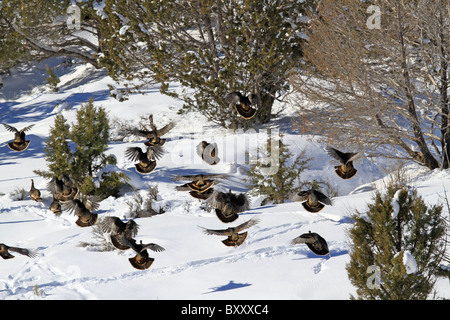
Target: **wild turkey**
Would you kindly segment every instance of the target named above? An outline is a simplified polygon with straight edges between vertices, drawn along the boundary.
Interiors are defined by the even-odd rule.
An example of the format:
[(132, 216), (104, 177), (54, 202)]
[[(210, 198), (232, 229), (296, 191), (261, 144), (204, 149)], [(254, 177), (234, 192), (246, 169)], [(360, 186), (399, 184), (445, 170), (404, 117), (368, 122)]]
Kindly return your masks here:
[(58, 177), (54, 176), (47, 184), (47, 188), (51, 193), (53, 197), (57, 200), (59, 200), (59, 196), (63, 193), (64, 188), (64, 184), (62, 180), (58, 179)]
[(141, 129), (134, 129), (129, 131), (135, 135), (144, 137), (149, 140), (144, 144), (147, 146), (161, 146), (165, 143), (167, 139), (162, 139), (161, 137), (166, 134), (176, 125), (173, 121), (169, 123), (160, 129), (155, 126), (153, 120), (153, 116), (152, 113), (149, 117), (150, 129), (145, 127)]
[(7, 124), (3, 124), (3, 125), (8, 131), (13, 132), (14, 132), (14, 139), (13, 141), (8, 143), (8, 147), (12, 150), (17, 152), (21, 152), (27, 149), (30, 143), (30, 140), (26, 140), (26, 136), (25, 132), (31, 129), (34, 125), (34, 124), (25, 127), (19, 131), (19, 130), (12, 126)]
[(35, 201), (40, 202), (44, 199), (41, 198), (41, 193), (39, 189), (35, 188), (34, 184), (34, 180), (32, 178), (31, 180), (31, 187), (29, 191), (30, 198)]
[(50, 210), (56, 215), (60, 215), (62, 212), (62, 208), (60, 203), (54, 196), (52, 200), (52, 201), (49, 207)]
[(254, 106), (258, 107), (261, 102), (259, 95), (255, 94), (250, 94), (247, 96), (245, 96), (239, 92), (235, 91), (228, 94), (224, 97), (225, 102), (229, 104), (230, 108), (235, 108), (239, 115), (246, 119), (250, 119), (254, 117), (258, 109), (252, 107)]
[(207, 163), (211, 165), (215, 165), (215, 164), (219, 163), (220, 159), (218, 156), (218, 148), (216, 143), (209, 143), (206, 141), (202, 141), (197, 145), (196, 150), (198, 155)]
[(147, 174), (151, 172), (155, 169), (156, 165), (156, 161), (162, 157), (164, 153), (163, 149), (159, 146), (147, 146), (146, 152), (143, 152), (140, 147), (131, 147), (126, 149), (125, 154), (128, 159), (132, 161), (139, 161), (139, 163), (135, 163), (136, 171), (142, 174)]
[(156, 244), (152, 243), (147, 244), (143, 244), (141, 239), (140, 244), (136, 243), (136, 239), (132, 239), (125, 238), (128, 245), (130, 247), (137, 253), (135, 257), (129, 259), (131, 265), (137, 269), (142, 270), (148, 269), (152, 265), (154, 258), (150, 258), (147, 250), (149, 249), (156, 252), (161, 252), (165, 250), (164, 248)]
[(312, 189), (304, 191), (300, 191), (292, 196), (292, 200), (301, 202), (303, 207), (310, 212), (318, 212), (322, 210), (326, 205), (332, 205), (332, 202), (326, 195), (319, 191)]
[(74, 199), (78, 193), (78, 189), (75, 183), (69, 175), (63, 174), (61, 179), (55, 176), (48, 182), (47, 187), (50, 191), (55, 200), (65, 201)]
[(37, 253), (28, 249), (16, 247), (9, 246), (3, 243), (0, 243), (0, 256), (4, 259), (10, 259), (16, 257), (9, 252), (10, 251), (14, 252), (33, 258), (37, 257)]
[(110, 233), (111, 242), (115, 248), (122, 250), (126, 250), (130, 248), (128, 239), (130, 239), (136, 236), (139, 228), (139, 226), (135, 221), (131, 219), (126, 222), (121, 221), (121, 219), (117, 217), (105, 217), (100, 224), (101, 230), (106, 233), (106, 232)]
[(86, 227), (94, 225), (96, 223), (98, 214), (90, 212), (97, 210), (99, 206), (99, 200), (96, 196), (92, 196), (82, 195), (79, 194), (75, 199), (64, 201), (62, 201), (62, 209), (66, 210), (70, 213), (74, 213), (78, 218), (76, 224), (81, 227)]
[(213, 208), (214, 208), (217, 216), (221, 221), (227, 223), (235, 221), (239, 217), (238, 214), (247, 210), (250, 208), (250, 201), (244, 193), (241, 193), (237, 195), (233, 193), (230, 189), (229, 192), (214, 191), (210, 197), (205, 202)]
[(354, 160), (362, 156), (362, 152), (354, 153), (348, 153), (342, 152), (334, 148), (330, 147), (326, 147), (326, 150), (329, 155), (335, 159), (341, 162), (341, 165), (335, 167), (335, 171), (337, 175), (343, 179), (349, 179), (355, 176), (358, 170), (354, 168), (353, 163)]
[(243, 230), (247, 229), (259, 223), (259, 219), (253, 218), (235, 227), (231, 227), (226, 229), (219, 230), (209, 229), (203, 228), (205, 233), (209, 235), (227, 236), (227, 239), (221, 241), (227, 246), (240, 246), (245, 240), (247, 238), (248, 232), (238, 233)]
[(179, 181), (182, 180), (190, 180), (191, 182), (176, 187), (176, 190), (181, 191), (190, 191), (191, 196), (198, 199), (204, 200), (208, 198), (212, 193), (214, 191), (212, 187), (220, 181), (218, 180), (228, 177), (223, 174), (200, 174), (198, 175), (179, 175), (175, 176), (175, 180)]
[(308, 232), (310, 233), (307, 233), (303, 234), (298, 237), (294, 238), (291, 242), (293, 244), (306, 244), (310, 250), (316, 254), (317, 255), (330, 255), (329, 249), (326, 240), (316, 233), (311, 233), (311, 231)]

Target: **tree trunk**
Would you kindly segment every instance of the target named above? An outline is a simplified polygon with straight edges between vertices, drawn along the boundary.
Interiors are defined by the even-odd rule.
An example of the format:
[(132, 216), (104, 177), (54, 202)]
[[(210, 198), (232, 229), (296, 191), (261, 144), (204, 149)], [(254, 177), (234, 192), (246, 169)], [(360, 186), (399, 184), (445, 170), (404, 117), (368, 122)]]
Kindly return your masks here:
[(270, 86), (272, 87), (265, 89), (265, 87), (262, 91), (267, 93), (262, 94), (261, 97), (261, 104), (259, 108), (259, 110), (257, 114), (257, 119), (262, 123), (267, 123), (270, 121), (271, 117), (273, 102), (274, 104), (275, 98), (276, 90), (274, 86)]
[(411, 123), (413, 130), (415, 139), (421, 154), (421, 162), (430, 169), (434, 169), (439, 168), (439, 163), (433, 156), (429, 150), (425, 140), (424, 135), (417, 116), (415, 104), (412, 92), (412, 86), (408, 69), (406, 48), (404, 39), (401, 6), (398, 0), (397, 1), (397, 12), (398, 30), (401, 52), (401, 63), (400, 61), (404, 83), (404, 88), (408, 112), (411, 118)]
[(442, 168), (445, 169), (449, 168), (450, 144), (450, 135), (449, 120), (448, 122), (449, 114), (449, 102), (448, 91), (449, 87), (448, 78), (448, 68), (447, 55), (446, 51), (447, 45), (446, 33), (444, 29), (446, 16), (445, 7), (444, 3), (441, 0), (441, 9), (439, 13), (440, 32), (439, 33), (440, 43), (441, 65), (440, 75), (441, 81), (440, 91), (441, 117), (441, 129), (442, 161)]
[[(47, 43), (34, 39), (21, 30), (21, 26), (4, 18), (3, 21), (7, 23), (7, 24), (11, 30), (13, 30), (22, 36), (25, 42), (36, 51), (44, 53), (46, 57), (65, 57), (76, 58), (88, 63), (89, 63), (97, 69), (101, 68), (95, 55), (100, 52), (100, 47), (85, 39), (70, 41), (66, 43)], [(92, 54), (85, 49), (93, 50), (94, 54)], [(101, 39), (97, 39), (100, 43)]]

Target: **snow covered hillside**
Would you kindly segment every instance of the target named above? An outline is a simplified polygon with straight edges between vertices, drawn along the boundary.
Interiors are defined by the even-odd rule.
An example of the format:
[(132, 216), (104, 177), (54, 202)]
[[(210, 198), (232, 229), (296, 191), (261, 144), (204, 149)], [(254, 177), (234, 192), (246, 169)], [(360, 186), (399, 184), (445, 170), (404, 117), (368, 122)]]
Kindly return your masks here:
[[(339, 193), (332, 206), (328, 206), (318, 213), (306, 212), (299, 202), (260, 206), (261, 199), (253, 197), (251, 209), (241, 214), (232, 226), (257, 217), (260, 222), (249, 229), (246, 241), (240, 247), (226, 247), (221, 236), (207, 235), (200, 228), (221, 229), (228, 227), (217, 218), (213, 211), (205, 211), (202, 202), (174, 188), (181, 183), (172, 179), (176, 174), (221, 173), (230, 176), (216, 187), (224, 191), (247, 192), (244, 170), (246, 146), (253, 147), (260, 142), (259, 131), (233, 133), (209, 123), (200, 113), (178, 114), (182, 102), (160, 94), (158, 88), (149, 88), (144, 95), (132, 94), (123, 103), (110, 96), (108, 85), (117, 85), (105, 74), (83, 65), (57, 68), (61, 80), (59, 93), (52, 93), (45, 88), (44, 64), (31, 69), (15, 70), (11, 76), (3, 78), (4, 86), (0, 91), (0, 122), (12, 125), (20, 129), (31, 124), (36, 125), (26, 134), (31, 143), (27, 150), (20, 153), (12, 152), (6, 144), (14, 138), (11, 132), (0, 130), (0, 243), (34, 250), (39, 254), (34, 260), (17, 253), (14, 259), (0, 260), (0, 299), (182, 299), (214, 300), (267, 299), (348, 299), (356, 290), (349, 282), (345, 266), (349, 260), (346, 230), (352, 225), (348, 215), (354, 210), (364, 211), (373, 194), (375, 186), (382, 186), (383, 160), (359, 159), (355, 164), (359, 171), (353, 179), (344, 182), (332, 171), (336, 162), (327, 155), (325, 147), (310, 137), (301, 136), (292, 128), (289, 116), (293, 113), (288, 106), (270, 125), (284, 133), (284, 141), (295, 155), (306, 148), (308, 156), (314, 158), (302, 180), (317, 178), (328, 181)], [(64, 211), (58, 218), (48, 209), (51, 199), (46, 180), (32, 173), (36, 169), (46, 169), (44, 144), (57, 113), (61, 112), (70, 124), (75, 120), (76, 109), (93, 96), (96, 104), (108, 110), (110, 119), (118, 119), (135, 124), (152, 112), (157, 127), (174, 120), (177, 126), (166, 135), (169, 140), (164, 147), (167, 152), (157, 164), (155, 171), (148, 175), (138, 175), (132, 162), (125, 158), (125, 149), (132, 146), (143, 146), (143, 140), (127, 141), (111, 141), (108, 152), (117, 158), (117, 169), (130, 176), (130, 183), (145, 197), (150, 186), (157, 186), (160, 194), (156, 204), (165, 210), (164, 214), (134, 220), (141, 226), (135, 239), (144, 243), (153, 242), (165, 248), (162, 252), (149, 252), (155, 260), (149, 269), (142, 271), (132, 267), (128, 260), (135, 255), (132, 251), (97, 251), (94, 246), (79, 246), (83, 242), (96, 243), (91, 227), (81, 228), (75, 225), (76, 217)], [(450, 174), (444, 170), (427, 173), (415, 167), (410, 167), (411, 181), (428, 203), (442, 202), (444, 190), (450, 190)], [(128, 203), (133, 198), (134, 190), (122, 196), (101, 201), (98, 216), (130, 217)], [(317, 256), (304, 245), (291, 245), (290, 240), (309, 231), (316, 232), (327, 240), (331, 256)], [(218, 143), (220, 163), (212, 167), (202, 161), (195, 152), (195, 146), (202, 140)], [(439, 297), (450, 299), (450, 284), (445, 278), (435, 284)], [(32, 178), (44, 197), (42, 204), (32, 201), (28, 195)], [(19, 201), (15, 193), (20, 187), (27, 191), (25, 198)], [(181, 90), (174, 83), (173, 90)]]

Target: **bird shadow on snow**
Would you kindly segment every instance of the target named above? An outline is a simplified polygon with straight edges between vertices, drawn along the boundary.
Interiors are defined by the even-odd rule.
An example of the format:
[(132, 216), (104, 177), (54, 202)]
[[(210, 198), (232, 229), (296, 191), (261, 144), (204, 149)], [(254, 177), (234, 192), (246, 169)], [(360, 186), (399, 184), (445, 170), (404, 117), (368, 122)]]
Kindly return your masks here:
[(203, 174), (205, 175), (210, 173), (205, 170), (199, 169), (193, 169), (185, 166), (181, 166), (177, 168), (172, 168), (165, 166), (160, 166), (159, 169), (157, 164), (157, 170), (154, 175), (147, 175), (149, 179), (155, 182), (170, 183), (183, 184), (184, 182), (175, 180), (175, 176), (196, 175)]
[[(55, 106), (65, 101), (72, 106), (88, 102), (92, 97), (95, 102), (106, 101), (109, 97), (109, 90), (96, 90), (98, 91), (82, 92), (80, 93), (76, 92), (62, 98), (58, 98), (58, 93), (55, 95), (55, 99), (50, 101), (44, 101), (32, 103), (26, 102), (1, 102), (0, 105), (2, 112), (0, 115), (0, 123), (6, 123), (15, 127), (19, 130), (22, 128), (16, 123), (27, 122), (35, 123), (47, 119), (50, 114), (54, 113)], [(63, 90), (60, 94), (64, 94)]]
[[(71, 94), (63, 100), (59, 101), (61, 102), (66, 101), (70, 106), (86, 103), (92, 98), (95, 102), (105, 101), (110, 98), (109, 94), (109, 90), (99, 90), (95, 91), (78, 93), (73, 93)], [(54, 109), (55, 105), (53, 105)]]
[[(54, 58), (50, 58), (36, 63), (24, 63), (15, 67), (10, 70), (11, 75), (3, 75), (3, 87), (0, 91), (0, 98), (8, 100), (14, 100), (31, 93), (33, 88), (44, 85), (45, 85), (49, 76), (45, 66), (47, 65), (54, 70), (56, 76), (61, 76), (71, 68), (63, 67), (55, 68), (64, 61), (64, 58), (58, 57)], [(74, 69), (74, 66), (70, 69)]]
[(292, 260), (296, 260), (315, 259), (323, 259), (328, 260), (339, 256), (348, 254), (348, 250), (344, 249), (331, 249), (330, 251), (330, 255), (317, 255), (308, 249), (299, 249), (297, 250), (296, 250), (295, 254), (299, 254), (302, 256), (297, 258), (293, 258)]
[(20, 220), (14, 221), (0, 222), (0, 225), (5, 224), (9, 224), (24, 223), (35, 222), (39, 222), (44, 220), (46, 219), (35, 219), (31, 220)]
[(209, 288), (211, 291), (209, 291), (202, 294), (209, 294), (217, 292), (221, 292), (231, 290), (237, 289), (249, 286), (251, 286), (251, 284), (247, 283), (237, 283), (231, 280), (226, 284), (217, 287)]
[[(218, 174), (212, 170), (204, 169), (190, 168), (187, 166), (173, 167), (161, 166), (157, 166), (154, 172), (143, 176), (147, 181), (155, 183), (169, 183), (176, 185), (180, 185), (185, 183), (189, 180), (183, 180), (177, 181), (175, 176), (199, 175)], [(215, 190), (226, 192), (231, 189), (235, 192), (240, 192), (238, 187), (234, 186), (227, 185), (227, 178), (222, 179), (218, 179), (221, 181), (215, 186)], [(129, 169), (134, 170), (134, 166), (132, 167), (128, 167), (127, 170)]]
[(45, 119), (49, 116), (47, 115), (52, 112), (55, 106), (53, 102), (45, 102), (28, 103), (14, 102), (1, 102), (0, 104), (2, 112), (0, 116), (0, 122), (9, 124), (15, 127), (19, 130), (23, 128), (17, 123), (26, 122), (34, 123)]
[(261, 206), (253, 208), (251, 208), (244, 212), (238, 214), (241, 215), (249, 215), (262, 214), (264, 213), (264, 209), (272, 208), (276, 206), (274, 205), (264, 205), (266, 206)]

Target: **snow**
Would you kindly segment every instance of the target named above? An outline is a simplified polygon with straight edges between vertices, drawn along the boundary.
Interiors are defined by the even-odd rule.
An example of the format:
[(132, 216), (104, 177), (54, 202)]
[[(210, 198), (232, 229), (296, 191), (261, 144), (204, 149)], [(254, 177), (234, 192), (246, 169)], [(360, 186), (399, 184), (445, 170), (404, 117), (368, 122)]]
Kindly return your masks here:
[[(363, 213), (376, 188), (383, 186), (381, 170), (387, 163), (381, 159), (364, 159), (354, 162), (359, 172), (354, 178), (344, 181), (334, 173), (335, 163), (315, 137), (299, 135), (291, 124), (292, 106), (288, 106), (271, 124), (283, 133), (283, 141), (295, 156), (305, 149), (307, 156), (314, 159), (301, 177), (303, 181), (316, 178), (324, 179), (338, 193), (332, 205), (315, 214), (305, 211), (299, 203), (269, 204), (261, 206), (262, 197), (252, 197), (251, 209), (240, 214), (233, 226), (255, 217), (261, 221), (248, 230), (247, 240), (240, 247), (225, 247), (220, 236), (205, 235), (200, 227), (219, 229), (228, 227), (211, 212), (204, 210), (202, 202), (174, 189), (179, 183), (172, 178), (176, 174), (223, 173), (230, 175), (216, 188), (238, 192), (247, 192), (244, 169), (248, 166), (244, 156), (249, 147), (261, 146), (258, 141), (267, 141), (257, 136), (265, 129), (243, 132), (231, 132), (207, 122), (202, 113), (177, 114), (183, 102), (160, 94), (157, 87), (148, 88), (144, 94), (131, 94), (122, 102), (110, 96), (109, 85), (122, 88), (104, 73), (85, 65), (60, 66), (56, 71), (61, 80), (59, 93), (51, 93), (46, 88), (42, 69), (15, 69), (11, 76), (3, 76), (4, 87), (0, 91), (0, 121), (20, 128), (35, 123), (27, 135), (32, 143), (23, 153), (13, 153), (6, 144), (13, 138), (10, 132), (0, 129), (0, 243), (32, 249), (39, 253), (35, 260), (19, 255), (12, 259), (0, 261), (0, 300), (44, 299), (49, 300), (115, 299), (224, 300), (264, 299), (275, 300), (323, 299), (346, 300), (357, 292), (347, 277), (345, 266), (349, 261), (349, 240), (346, 231), (353, 225), (349, 215), (356, 210)], [(153, 113), (156, 126), (162, 126), (173, 120), (177, 125), (165, 136), (169, 139), (164, 147), (167, 152), (152, 173), (144, 176), (137, 173), (132, 163), (123, 156), (127, 147), (144, 145), (142, 140), (111, 141), (107, 153), (117, 157), (117, 165), (113, 168), (129, 175), (131, 185), (144, 197), (150, 186), (157, 186), (160, 193), (154, 208), (164, 208), (165, 214), (135, 219), (140, 228), (136, 239), (161, 245), (166, 251), (149, 253), (156, 261), (145, 271), (134, 269), (127, 259), (135, 255), (130, 251), (98, 251), (95, 246), (80, 246), (81, 242), (96, 243), (92, 227), (82, 228), (75, 225), (75, 217), (64, 211), (58, 218), (48, 209), (51, 199), (46, 180), (32, 172), (36, 169), (45, 169), (45, 141), (57, 113), (61, 112), (69, 124), (75, 121), (77, 109), (91, 97), (108, 111), (109, 117), (137, 125), (143, 116)], [(428, 203), (442, 202), (444, 190), (450, 190), (450, 174), (446, 171), (425, 172), (413, 165), (409, 170), (411, 182)], [(116, 199), (111, 197), (102, 201), (98, 210), (99, 218), (106, 216), (129, 217), (129, 204), (135, 193), (130, 191)], [(292, 239), (311, 230), (327, 239), (331, 256), (316, 256), (304, 245), (290, 245)], [(207, 165), (195, 154), (195, 146), (203, 139), (218, 143), (220, 163), (214, 166)], [(43, 203), (32, 202), (27, 193), (24, 200), (18, 200), (16, 189), (29, 190), (32, 178), (44, 197)], [(450, 298), (450, 285), (447, 279), (439, 279), (435, 287), (439, 297)], [(410, 272), (414, 272), (413, 258), (405, 253), (405, 264)], [(181, 93), (183, 88), (174, 83), (171, 89)], [(62, 61), (45, 61), (52, 67)], [(101, 2), (97, 10), (101, 13)]]
[(398, 215), (400, 208), (399, 199), (399, 195), (401, 191), (402, 190), (397, 190), (394, 195), (391, 201), (391, 206), (392, 204), (393, 211), (391, 215), (392, 219), (396, 219)]
[(122, 27), (121, 27), (119, 31), (120, 36), (121, 35), (124, 35), (129, 28), (129, 27), (130, 26), (126, 25)]
[(417, 263), (413, 255), (408, 251), (404, 251), (403, 254), (403, 263), (405, 267), (407, 275), (408, 274), (416, 273), (418, 270)]
[(106, 19), (107, 17), (106, 13), (104, 11), (105, 4), (104, 0), (103, 0), (99, 2), (95, 1), (93, 3), (93, 8), (96, 12), (98, 16), (99, 16), (103, 19)]

